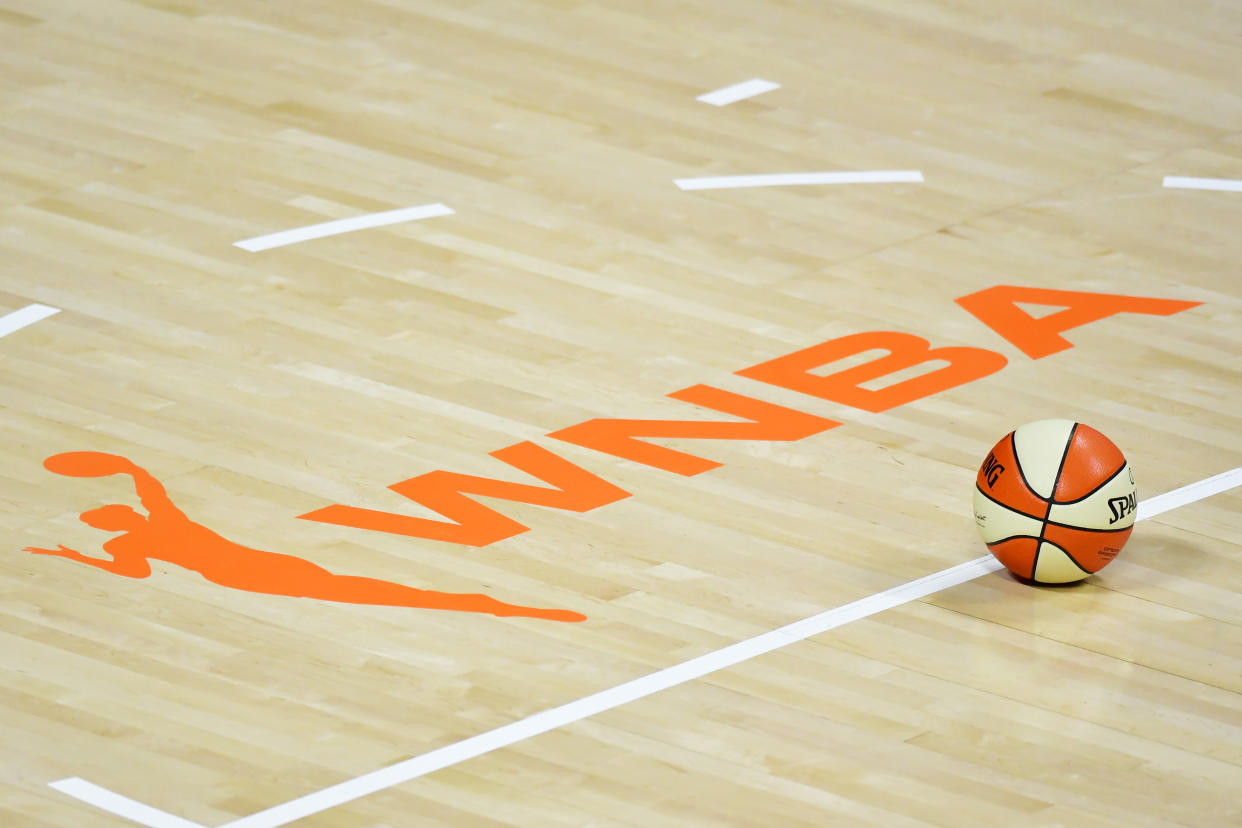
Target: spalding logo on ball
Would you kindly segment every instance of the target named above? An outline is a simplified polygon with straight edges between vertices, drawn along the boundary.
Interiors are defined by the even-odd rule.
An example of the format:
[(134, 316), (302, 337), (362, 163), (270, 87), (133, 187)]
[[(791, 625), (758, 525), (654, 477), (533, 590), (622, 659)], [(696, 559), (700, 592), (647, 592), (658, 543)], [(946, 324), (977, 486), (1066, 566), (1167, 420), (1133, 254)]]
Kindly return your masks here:
[(1132, 532), (1137, 502), (1133, 472), (1119, 448), (1098, 430), (1069, 420), (1055, 419), (1027, 423), (1001, 439), (984, 460), (977, 476), (974, 503), (975, 522), (991, 553), (1015, 575), (1039, 583), (1063, 583), (1081, 580), (1103, 568), (1116, 557)]

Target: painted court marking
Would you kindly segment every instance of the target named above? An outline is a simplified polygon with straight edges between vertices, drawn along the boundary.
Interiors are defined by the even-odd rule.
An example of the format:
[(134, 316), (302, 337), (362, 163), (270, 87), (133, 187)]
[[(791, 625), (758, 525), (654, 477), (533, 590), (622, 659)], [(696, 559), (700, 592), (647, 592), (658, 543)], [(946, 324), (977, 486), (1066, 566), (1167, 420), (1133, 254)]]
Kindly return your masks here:
[(35, 303), (0, 317), (0, 337), (5, 336), (55, 314), (61, 311), (57, 308)]
[(758, 78), (754, 78), (697, 96), (696, 100), (717, 106), (722, 106), (759, 95), (780, 88), (780, 84)]
[(1163, 180), (1163, 187), (1170, 188), (1228, 191), (1242, 192), (1242, 180), (1166, 176)]
[(260, 251), (308, 240), (364, 229), (427, 218), (454, 214), (454, 210), (441, 203), (435, 203), (364, 215), (297, 228), (235, 242), (234, 246), (253, 252)]
[(50, 783), (50, 787), (88, 803), (141, 824), (161, 828), (205, 828), (202, 825), (168, 813), (115, 793), (80, 778), (74, 777)]
[(674, 179), (674, 183), (682, 190), (726, 189), (731, 188), (825, 184), (916, 182), (924, 182), (922, 171), (912, 170), (892, 171), (816, 172), (787, 173)]
[[(225, 824), (222, 828), (274, 828), (345, 803), (620, 706), (827, 631), (1000, 570), (1003, 566), (989, 554), (773, 630), (594, 694), (338, 784)], [(206, 828), (200, 824), (191, 822), (119, 795), (80, 778), (74, 777), (50, 783), (57, 790), (150, 828)], [(1140, 502), (1135, 520), (1143, 520), (1242, 485), (1242, 466)]]
[(1229, 490), (1242, 484), (1242, 466), (1196, 482), (1166, 493), (1149, 498), (1139, 503), (1136, 512), (1136, 521), (1140, 521)]

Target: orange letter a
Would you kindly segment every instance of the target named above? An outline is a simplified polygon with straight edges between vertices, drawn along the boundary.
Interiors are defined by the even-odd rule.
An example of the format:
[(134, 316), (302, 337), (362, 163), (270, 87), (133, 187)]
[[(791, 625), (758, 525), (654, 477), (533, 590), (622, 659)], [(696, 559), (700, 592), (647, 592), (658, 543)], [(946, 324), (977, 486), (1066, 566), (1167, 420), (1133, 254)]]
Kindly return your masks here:
[[(1060, 333), (1122, 312), (1166, 316), (1197, 306), (1203, 303), (1131, 296), (1001, 285), (955, 299), (958, 304), (1034, 360), (1074, 347)], [(1017, 302), (1063, 307), (1064, 309), (1039, 318), (1033, 317), (1017, 306)]]
[(548, 488), (436, 470), (392, 485), (390, 489), (451, 519), (447, 522), (343, 505), (333, 505), (302, 515), (302, 519), (480, 547), (528, 531), (529, 527), (467, 497), (466, 493), (579, 512), (585, 512), (628, 497), (629, 493), (541, 447), (527, 441), (489, 453), (494, 457), (555, 486)]

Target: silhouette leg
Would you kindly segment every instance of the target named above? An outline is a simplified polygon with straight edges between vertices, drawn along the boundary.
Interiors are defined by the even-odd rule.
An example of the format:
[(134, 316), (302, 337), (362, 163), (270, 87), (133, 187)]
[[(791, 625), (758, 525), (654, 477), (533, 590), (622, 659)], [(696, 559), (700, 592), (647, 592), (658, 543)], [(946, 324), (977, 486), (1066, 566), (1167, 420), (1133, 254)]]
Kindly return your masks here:
[(361, 604), (414, 607), (483, 613), (503, 617), (520, 616), (570, 622), (585, 621), (585, 615), (567, 610), (535, 608), (505, 603), (485, 595), (450, 593), (418, 589), (390, 582), (363, 577), (334, 575), (327, 572), (328, 577), (309, 583), (301, 584), (304, 597)]

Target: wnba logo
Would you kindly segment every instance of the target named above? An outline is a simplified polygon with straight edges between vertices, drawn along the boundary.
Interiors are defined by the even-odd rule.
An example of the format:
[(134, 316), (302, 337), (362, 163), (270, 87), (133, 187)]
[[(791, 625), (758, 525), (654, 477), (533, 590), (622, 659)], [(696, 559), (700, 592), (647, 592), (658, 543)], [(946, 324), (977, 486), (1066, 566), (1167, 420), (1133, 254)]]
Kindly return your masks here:
[[(299, 557), (241, 546), (192, 521), (171, 502), (160, 481), (125, 457), (84, 450), (53, 455), (43, 462), (49, 471), (70, 477), (131, 476), (147, 515), (117, 503), (83, 512), (80, 519), (92, 527), (123, 534), (102, 543), (110, 559), (81, 554), (73, 549), (26, 547), (33, 554), (58, 556), (122, 576), (144, 578), (152, 574), (150, 559), (178, 564), (221, 586), (252, 592), (361, 604), (429, 608), (574, 621), (586, 619), (578, 612), (506, 604), (481, 594), (441, 593), (365, 577), (336, 574)], [(443, 520), (334, 503), (299, 516), (306, 520), (481, 548), (530, 530), (528, 526), (476, 500), (474, 496), (584, 513), (632, 496), (629, 492), (529, 439), (488, 453), (491, 457), (546, 484), (542, 486), (442, 470), (427, 472), (387, 486), (390, 490), (438, 514)], [(1003, 353), (964, 346), (934, 347), (922, 337), (899, 331), (871, 331), (842, 336), (733, 372), (738, 376), (868, 412), (884, 412), (985, 377), (1009, 364)], [(795, 442), (843, 424), (825, 417), (699, 383), (665, 396), (729, 416), (724, 420), (663, 420), (597, 417), (547, 434), (550, 438), (690, 478), (721, 466), (719, 462), (643, 438)], [(1123, 312), (1166, 316), (1200, 305), (1196, 302), (1001, 285), (955, 299), (962, 308), (1034, 360), (1074, 347), (1061, 333)], [(989, 455), (977, 478), (976, 521), (992, 546), (1017, 540), (1031, 549), (1024, 576), (1048, 582), (1050, 554), (1039, 555), (1040, 571), (1033, 569), (1038, 549), (1058, 543), (1053, 535), (1082, 530), (1081, 517), (1070, 513), (1060, 525), (1048, 520), (1050, 509), (1082, 508), (1078, 501), (1093, 494), (1091, 523), (1105, 524), (1104, 500), (1123, 488), (1088, 487), (1051, 505), (1060, 470), (1053, 468), (1040, 493), (1031, 492), (1014, 444), (1002, 441)], [(1135, 507), (1132, 477), (1129, 499), (1109, 498), (1113, 519), (1128, 534)], [(1065, 567), (1052, 580), (1073, 580), (1104, 565), (1099, 554), (1087, 570), (1062, 554)], [(930, 362), (944, 365), (875, 389), (863, 386)], [(823, 367), (876, 351), (883, 353), (862, 363), (824, 374)], [(1018, 305), (1050, 305), (1063, 309), (1036, 319)], [(1072, 421), (1055, 427), (1063, 447), (1073, 438)], [(1016, 465), (1019, 475), (999, 482), (1008, 465)], [(1025, 512), (1002, 504), (1017, 496)], [(1113, 446), (1119, 472), (1125, 460)], [(1070, 538), (1060, 543), (1080, 546), (1083, 540)]]

